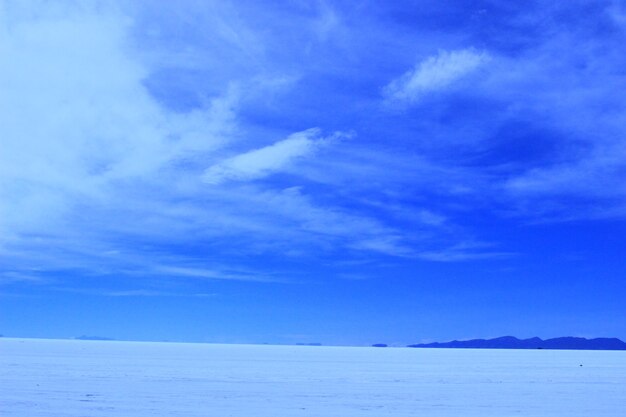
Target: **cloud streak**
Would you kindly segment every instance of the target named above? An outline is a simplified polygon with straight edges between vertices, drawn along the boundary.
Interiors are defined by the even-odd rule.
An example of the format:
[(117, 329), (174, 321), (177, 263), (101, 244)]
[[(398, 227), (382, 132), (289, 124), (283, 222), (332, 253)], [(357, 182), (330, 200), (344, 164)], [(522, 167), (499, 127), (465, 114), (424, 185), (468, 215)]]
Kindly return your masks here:
[(491, 59), (486, 52), (472, 49), (464, 49), (450, 51), (440, 50), (437, 55), (431, 56), (420, 62), (414, 68), (388, 84), (383, 92), (387, 102), (399, 104), (414, 104), (428, 94), (444, 90), (486, 64)]
[(229, 158), (207, 169), (202, 178), (208, 184), (219, 184), (231, 181), (243, 181), (260, 179), (281, 171), (289, 167), (298, 160), (314, 155), (318, 150), (335, 142), (342, 134), (336, 133), (328, 137), (320, 137), (320, 129), (309, 129), (305, 131), (294, 133), (287, 138), (265, 147), (249, 151)]

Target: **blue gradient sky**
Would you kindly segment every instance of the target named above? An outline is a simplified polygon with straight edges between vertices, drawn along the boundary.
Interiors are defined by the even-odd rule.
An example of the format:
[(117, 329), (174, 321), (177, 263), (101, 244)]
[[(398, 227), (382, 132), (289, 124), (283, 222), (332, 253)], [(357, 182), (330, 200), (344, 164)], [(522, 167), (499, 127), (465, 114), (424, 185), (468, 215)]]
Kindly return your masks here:
[(564, 335), (626, 337), (626, 94), (626, 1), (511, 2), (503, 1), (277, 1), (214, 1), (58, 2), (8, 0), (0, 4), (0, 333), (8, 336), (69, 337), (87, 334), (121, 339), (334, 344), (403, 343), (506, 335), (552, 337)]

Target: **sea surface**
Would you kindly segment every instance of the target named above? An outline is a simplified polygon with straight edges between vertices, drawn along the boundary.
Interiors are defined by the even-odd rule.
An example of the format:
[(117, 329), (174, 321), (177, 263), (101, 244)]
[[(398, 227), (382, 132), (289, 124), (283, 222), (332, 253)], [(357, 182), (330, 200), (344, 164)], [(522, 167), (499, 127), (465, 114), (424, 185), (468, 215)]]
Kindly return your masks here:
[(0, 343), (0, 417), (88, 417), (109, 416), (124, 417), (169, 416), (185, 417), (308, 416), (322, 417), (391, 416), (401, 417), (429, 416), (497, 417), (518, 416), (617, 417), (626, 415), (626, 351), (491, 350), (235, 345), (61, 340), (21, 339), (1, 338)]

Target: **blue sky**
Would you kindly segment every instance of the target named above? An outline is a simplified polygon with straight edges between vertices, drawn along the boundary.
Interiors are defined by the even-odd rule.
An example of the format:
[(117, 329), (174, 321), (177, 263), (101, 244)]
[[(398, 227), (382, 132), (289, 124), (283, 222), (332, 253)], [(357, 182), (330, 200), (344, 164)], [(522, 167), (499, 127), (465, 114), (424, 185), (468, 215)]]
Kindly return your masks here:
[(626, 337), (626, 180), (626, 54), (626, 3), (622, 1), (516, 2), (494, 1), (312, 1), (100, 2), (7, 0), (0, 7), (0, 334), (31, 337), (68, 337), (87, 334), (121, 339), (334, 344), (403, 343), (504, 335), (552, 337), (564, 335)]

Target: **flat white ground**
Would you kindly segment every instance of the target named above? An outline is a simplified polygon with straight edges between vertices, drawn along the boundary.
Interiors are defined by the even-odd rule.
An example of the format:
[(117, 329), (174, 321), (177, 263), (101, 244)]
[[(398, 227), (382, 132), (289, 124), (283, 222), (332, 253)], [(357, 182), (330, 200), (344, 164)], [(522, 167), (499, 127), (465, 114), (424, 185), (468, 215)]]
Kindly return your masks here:
[(626, 351), (474, 350), (436, 349), (231, 345), (6, 339), (0, 339), (0, 416), (5, 417), (86, 417), (109, 416), (135, 417), (152, 416), (208, 417), (289, 416), (341, 417), (365, 416), (429, 416), (495, 417), (520, 416), (615, 417), (626, 416)]

